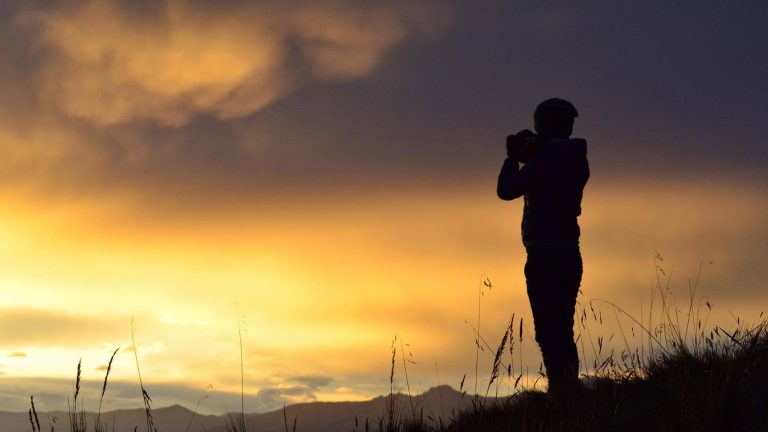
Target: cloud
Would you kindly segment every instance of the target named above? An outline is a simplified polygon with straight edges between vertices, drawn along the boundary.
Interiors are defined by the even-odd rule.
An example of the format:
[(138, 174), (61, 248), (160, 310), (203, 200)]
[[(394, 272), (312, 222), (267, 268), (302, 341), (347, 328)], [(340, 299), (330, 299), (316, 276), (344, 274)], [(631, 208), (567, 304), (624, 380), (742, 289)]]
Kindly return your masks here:
[(317, 389), (328, 386), (333, 380), (333, 378), (328, 376), (316, 375), (304, 375), (302, 376), (297, 376), (290, 379), (289, 381), (296, 382), (306, 386), (312, 389)]
[(334, 81), (356, 79), (369, 74), (385, 61), (391, 50), (410, 36), (427, 31), (423, 9), (401, 2), (382, 3), (343, 1), (273, 3), (269, 2), (220, 2), (205, 4), (170, 0), (163, 2), (128, 2), (108, 1), (61, 2), (45, 7), (24, 9), (18, 16), (19, 23), (29, 31), (40, 56), (40, 97), (68, 115), (99, 125), (119, 124), (139, 120), (152, 120), (164, 125), (182, 126), (198, 114), (209, 113), (224, 119), (246, 116), (286, 96), (311, 81)]
[[(42, 344), (49, 346), (86, 344), (90, 345), (117, 339), (126, 334), (125, 320), (110, 318), (104, 318), (82, 314), (73, 314), (42, 309), (22, 308), (5, 308), (0, 310), (0, 337), (7, 346), (25, 346)], [(23, 352), (14, 352), (8, 357), (20, 357), (27, 356)]]
[(263, 407), (273, 407), (272, 409), (288, 404), (314, 401), (318, 398), (311, 389), (305, 386), (288, 386), (286, 387), (268, 387), (260, 389), (256, 395), (256, 400), (259, 405)]
[[(29, 395), (33, 394), (40, 410), (66, 410), (67, 396), (71, 394), (74, 376), (70, 378), (37, 377), (23, 378), (10, 377), (0, 379), (0, 402), (6, 411), (26, 411), (29, 407)], [(144, 384), (153, 400), (155, 408), (180, 404), (192, 410), (201, 399), (200, 412), (221, 414), (239, 409), (241, 401), (241, 392), (230, 392), (184, 383), (167, 383), (149, 382)], [(286, 404), (313, 401), (318, 398), (304, 386), (273, 387), (265, 386), (256, 393), (245, 393), (246, 412), (266, 412), (280, 409)], [(105, 410), (142, 407), (141, 396), (137, 381), (109, 380), (104, 401)], [(81, 383), (84, 400), (90, 401), (85, 408), (94, 411), (93, 401), (98, 401), (103, 383), (102, 379), (88, 379), (84, 378)]]

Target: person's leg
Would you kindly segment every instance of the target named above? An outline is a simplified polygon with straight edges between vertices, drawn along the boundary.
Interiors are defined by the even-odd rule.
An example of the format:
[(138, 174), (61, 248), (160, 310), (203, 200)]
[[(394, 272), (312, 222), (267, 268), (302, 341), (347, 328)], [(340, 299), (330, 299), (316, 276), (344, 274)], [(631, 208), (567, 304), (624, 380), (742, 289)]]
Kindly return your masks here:
[(576, 298), (581, 280), (581, 259), (578, 251), (533, 250), (529, 251), (525, 269), (528, 294), (533, 314), (536, 338), (541, 350), (551, 388), (573, 385), (578, 381), (578, 358), (576, 346), (573, 337), (573, 329)]
[(533, 316), (535, 331), (535, 338), (541, 350), (544, 364), (547, 374), (550, 378), (550, 383), (560, 368), (556, 353), (556, 330), (559, 325), (555, 322), (558, 318), (556, 303), (553, 298), (556, 281), (555, 273), (557, 269), (553, 266), (551, 254), (547, 250), (533, 249), (528, 249), (528, 259), (525, 266), (525, 271), (527, 290)]
[(561, 318), (558, 322), (558, 327), (555, 332), (555, 336), (558, 358), (562, 358), (562, 364), (558, 365), (564, 385), (575, 385), (578, 381), (578, 373), (579, 363), (577, 349), (573, 331), (576, 300), (582, 277), (582, 264), (580, 251), (564, 251), (558, 261), (559, 267), (557, 286), (558, 300), (556, 315)]

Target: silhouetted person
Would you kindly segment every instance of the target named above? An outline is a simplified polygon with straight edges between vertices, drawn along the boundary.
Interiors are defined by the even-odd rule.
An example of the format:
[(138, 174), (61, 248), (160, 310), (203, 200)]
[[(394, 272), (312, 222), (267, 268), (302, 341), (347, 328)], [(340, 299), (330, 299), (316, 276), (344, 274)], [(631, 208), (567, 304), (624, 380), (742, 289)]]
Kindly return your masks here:
[(526, 129), (507, 137), (507, 155), (498, 178), (497, 194), (503, 201), (524, 197), (524, 209), (522, 221), (522, 239), (527, 252), (525, 271), (527, 291), (534, 319), (536, 340), (540, 347), (549, 382), (550, 392), (556, 393), (578, 387), (578, 355), (573, 333), (575, 306), (583, 270), (579, 244), (580, 231), (577, 218), (580, 214), (583, 189), (589, 177), (585, 139), (570, 138), (577, 111), (569, 101), (554, 98), (542, 102), (534, 112), (534, 125), (537, 135)]

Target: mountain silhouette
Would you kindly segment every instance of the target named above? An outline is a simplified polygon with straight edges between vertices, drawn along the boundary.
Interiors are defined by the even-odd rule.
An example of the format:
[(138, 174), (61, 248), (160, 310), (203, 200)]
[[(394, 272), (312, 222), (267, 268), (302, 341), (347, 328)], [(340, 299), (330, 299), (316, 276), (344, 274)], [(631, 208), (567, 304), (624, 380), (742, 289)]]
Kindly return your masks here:
[[(356, 417), (362, 428), (367, 418), (373, 428), (386, 411), (387, 396), (379, 396), (367, 401), (351, 402), (314, 402), (294, 404), (286, 407), (285, 412), (290, 426), (296, 417), (297, 431), (326, 432), (349, 431), (354, 430)], [(472, 396), (464, 395), (447, 385), (434, 387), (422, 394), (416, 395), (411, 398), (401, 393), (396, 394), (394, 400), (398, 415), (410, 418), (414, 413), (437, 421), (441, 417), (445, 425), (459, 412), (472, 406)], [(152, 410), (155, 425), (160, 432), (185, 432), (193, 413), (189, 408), (178, 405)], [(102, 421), (107, 421), (110, 429), (114, 420), (115, 432), (132, 431), (136, 425), (142, 431), (145, 424), (144, 408), (137, 408), (102, 412)], [(284, 411), (280, 409), (271, 412), (246, 414), (246, 420), (249, 427), (260, 432), (284, 432)], [(4, 432), (27, 432), (31, 430), (28, 413), (21, 413), (0, 411), (0, 423)], [(227, 415), (199, 415), (194, 416), (190, 432), (223, 430)], [(68, 431), (67, 416), (66, 412), (54, 411), (49, 413), (37, 412), (43, 430), (49, 430), (48, 417), (56, 417), (55, 431)], [(92, 425), (95, 414), (88, 414), (88, 419)]]

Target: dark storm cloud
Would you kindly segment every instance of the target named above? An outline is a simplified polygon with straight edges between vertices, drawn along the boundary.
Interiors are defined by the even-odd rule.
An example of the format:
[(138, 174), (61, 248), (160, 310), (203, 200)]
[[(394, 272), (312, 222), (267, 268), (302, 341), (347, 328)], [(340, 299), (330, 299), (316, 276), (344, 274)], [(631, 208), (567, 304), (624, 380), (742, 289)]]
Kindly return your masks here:
[(262, 114), (270, 124), (284, 125), (275, 136), (290, 141), (300, 140), (305, 130), (287, 128), (300, 107), (319, 107), (299, 119), (314, 131), (303, 139), (318, 137), (335, 145), (330, 153), (344, 162), (333, 167), (364, 167), (381, 175), (419, 175), (440, 180), (477, 178), (479, 169), (495, 177), (505, 133), (532, 126), (532, 110), (541, 100), (556, 95), (572, 99), (582, 114), (577, 120), (576, 133), (589, 139), (596, 172), (631, 170), (642, 175), (648, 171), (706, 171), (766, 167), (768, 156), (761, 150), (761, 121), (768, 112), (766, 75), (768, 60), (758, 54), (768, 48), (762, 24), (768, 16), (768, 5), (752, 3), (697, 3), (697, 7), (657, 2), (607, 5), (602, 2), (580, 2), (578, 6), (568, 3), (516, 5), (486, 4), (487, 10), (463, 9), (450, 32), (427, 48), (406, 50), (375, 78), (336, 88), (325, 88), (285, 102)]
[[(494, 180), (505, 134), (531, 125), (531, 111), (540, 100), (555, 95), (571, 99), (580, 111), (575, 133), (589, 138), (594, 173), (627, 171), (640, 176), (681, 171), (745, 175), (768, 167), (768, 152), (763, 151), (761, 123), (768, 114), (766, 75), (768, 40), (763, 30), (768, 5), (757, 2), (697, 2), (695, 6), (662, 2), (611, 4), (593, 1), (573, 3), (446, 2), (437, 7), (432, 4), (353, 2), (338, 1), (298, 3), (296, 7), (273, 7), (267, 2), (83, 2), (21, 8), (22, 3), (4, 3), (0, 76), (12, 83), (0, 97), (0, 139), (5, 183), (27, 180), (49, 197), (119, 193), (142, 196), (157, 203), (211, 202), (233, 203), (299, 199), (309, 194), (423, 184)], [(104, 17), (109, 25), (77, 26)], [(200, 37), (199, 30), (210, 23), (210, 32)], [(184, 63), (187, 51), (196, 62)], [(168, 68), (155, 68), (160, 59)]]

